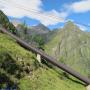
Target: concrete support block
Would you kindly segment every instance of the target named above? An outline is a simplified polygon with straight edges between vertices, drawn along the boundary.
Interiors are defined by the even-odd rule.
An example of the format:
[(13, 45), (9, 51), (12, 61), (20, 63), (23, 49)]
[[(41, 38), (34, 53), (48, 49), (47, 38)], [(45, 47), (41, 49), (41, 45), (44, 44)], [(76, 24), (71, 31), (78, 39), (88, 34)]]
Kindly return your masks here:
[(41, 55), (39, 54), (37, 54), (37, 59), (40, 64), (41, 62)]
[(85, 88), (88, 90), (90, 90), (90, 85), (89, 85)]

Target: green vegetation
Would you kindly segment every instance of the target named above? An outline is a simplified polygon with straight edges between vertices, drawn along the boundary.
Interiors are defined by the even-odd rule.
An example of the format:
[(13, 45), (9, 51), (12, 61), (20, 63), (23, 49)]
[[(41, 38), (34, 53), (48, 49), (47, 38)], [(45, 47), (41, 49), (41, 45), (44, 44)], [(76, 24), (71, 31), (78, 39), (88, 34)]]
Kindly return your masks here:
[(33, 59), (34, 57), (34, 55), (33, 55), (29, 52), (20, 47), (17, 43), (16, 45), (16, 42), (9, 37), (3, 34), (0, 34), (0, 68), (2, 72), (1, 73), (0, 71), (1, 75), (5, 74), (4, 75), (8, 78), (4, 79), (5, 77), (2, 78), (2, 76), (0, 77), (3, 79), (0, 79), (2, 83), (1, 87), (4, 83), (5, 84), (10, 83), (11, 86), (14, 86), (11, 84), (16, 83), (19, 81), (20, 77), (21, 78), (27, 74), (31, 71), (37, 67), (35, 66), (34, 68), (35, 60)]
[(26, 39), (26, 37), (28, 33), (27, 29), (28, 31), (28, 28), (25, 22), (23, 23), (18, 25), (19, 29), (20, 29), (17, 33), (18, 36), (22, 39)]
[(39, 64), (35, 58), (35, 55), (34, 55), (30, 52), (27, 51), (21, 47), (17, 44), (15, 43), (17, 42), (8, 36), (4, 34), (0, 34), (0, 78), (1, 82), (0, 84), (0, 88), (6, 88), (8, 83), (9, 87), (14, 88), (15, 84), (20, 90), (78, 90), (76, 89), (81, 90), (85, 90), (85, 88), (82, 84), (75, 82), (78, 80), (71, 79), (71, 80), (65, 77), (64, 76), (60, 70), (60, 73), (58, 73), (54, 70), (53, 69), (48, 67), (45, 65)]
[(16, 34), (16, 30), (13, 24), (9, 22), (9, 20), (5, 14), (0, 10), (0, 26), (1, 26), (5, 28), (14, 34)]
[[(22, 24), (19, 24), (18, 26), (18, 30), (17, 34), (20, 38), (24, 40), (30, 44), (31, 44), (38, 48), (44, 48), (45, 41), (45, 37), (43, 37), (43, 35), (38, 34), (35, 32), (34, 34), (34, 31), (32, 32), (30, 27), (29, 29), (25, 23)], [(30, 35), (29, 33), (30, 31)], [(38, 31), (37, 30), (37, 32), (38, 32)]]
[(23, 40), (32, 45), (33, 45), (38, 48), (44, 49), (44, 45), (52, 39), (52, 36), (53, 38), (56, 34), (57, 30), (51, 31), (45, 26), (43, 24), (39, 24), (35, 26), (29, 27), (27, 26), (25, 22), (21, 24), (18, 24), (17, 29), (17, 36), (18, 36)]
[(38, 48), (42, 48), (43, 50), (45, 42), (43, 37), (42, 37), (38, 35), (37, 34), (34, 38), (34, 40), (38, 45), (37, 46)]
[(71, 67), (75, 70), (79, 72), (83, 75), (84, 75), (88, 77), (90, 76), (90, 33), (87, 33), (80, 30), (74, 23), (69, 21), (70, 22), (67, 22), (63, 29), (58, 30), (56, 36), (52, 38), (52, 40), (45, 45), (45, 48), (46, 52), (54, 57), (55, 57), (61, 62)]

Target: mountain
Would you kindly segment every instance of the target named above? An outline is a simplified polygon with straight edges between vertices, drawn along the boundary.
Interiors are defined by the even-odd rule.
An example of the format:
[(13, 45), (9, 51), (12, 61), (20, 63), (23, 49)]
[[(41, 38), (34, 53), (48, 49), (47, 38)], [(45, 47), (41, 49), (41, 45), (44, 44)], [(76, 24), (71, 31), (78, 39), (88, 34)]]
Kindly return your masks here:
[(35, 26), (28, 27), (25, 23), (21, 24), (18, 24), (16, 28), (17, 28), (17, 32), (19, 37), (24, 40), (30, 44), (32, 44), (36, 46), (37, 47), (43, 47), (43, 46), (49, 39), (50, 35), (49, 35), (51, 32), (47, 27), (42, 24), (41, 23)]
[(16, 29), (13, 24), (9, 22), (9, 20), (5, 14), (0, 10), (0, 26), (5, 28), (12, 32), (12, 33), (16, 34)]
[(82, 74), (87, 76), (90, 77), (90, 33), (85, 32), (80, 30), (78, 26), (72, 22), (70, 21), (68, 21), (62, 29), (58, 30), (57, 31), (56, 35), (52, 38), (52, 40), (45, 45), (46, 52), (56, 58), (61, 62), (67, 65), (72, 67), (72, 68), (76, 70)]
[(38, 34), (45, 34), (49, 33), (50, 29), (49, 31), (49, 28), (48, 28), (42, 24), (41, 23), (35, 26), (33, 26), (30, 28)]
[[(31, 26), (29, 27), (27, 26), (28, 30), (27, 32), (30, 36), (32, 34), (41, 35), (46, 34), (50, 32), (49, 28), (48, 28), (42, 24), (41, 23), (35, 26)], [(15, 23), (13, 24), (17, 26), (16, 27), (18, 30), (23, 29), (25, 28), (23, 26), (27, 25), (26, 24), (24, 23), (20, 23), (18, 24), (18, 22), (15, 22), (15, 19), (13, 23)], [(17, 24), (17, 25), (16, 25), (16, 24)]]
[(39, 24), (35, 26), (33, 26), (29, 29), (31, 29), (30, 33), (31, 32), (31, 30), (34, 35), (38, 35), (42, 37), (43, 39), (44, 41), (45, 39), (45, 43), (46, 43), (51, 40), (52, 36), (53, 38), (56, 33), (56, 30), (52, 30), (52, 31), (47, 27), (40, 23), (41, 24)]

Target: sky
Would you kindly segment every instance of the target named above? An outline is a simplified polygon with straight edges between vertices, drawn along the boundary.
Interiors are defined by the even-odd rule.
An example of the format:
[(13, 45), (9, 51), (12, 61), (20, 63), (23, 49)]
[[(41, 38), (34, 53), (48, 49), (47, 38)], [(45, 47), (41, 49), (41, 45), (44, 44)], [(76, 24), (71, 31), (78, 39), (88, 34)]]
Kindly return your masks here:
[(28, 25), (30, 26), (34, 25), (32, 26), (39, 24), (37, 23), (41, 23), (43, 24), (51, 29), (58, 28), (62, 27), (66, 22), (66, 21), (70, 20), (77, 24), (83, 31), (90, 31), (90, 26), (89, 28), (90, 24), (90, 0), (0, 0), (0, 9), (7, 15), (10, 20), (10, 21), (15, 20), (22, 22), (24, 22)]

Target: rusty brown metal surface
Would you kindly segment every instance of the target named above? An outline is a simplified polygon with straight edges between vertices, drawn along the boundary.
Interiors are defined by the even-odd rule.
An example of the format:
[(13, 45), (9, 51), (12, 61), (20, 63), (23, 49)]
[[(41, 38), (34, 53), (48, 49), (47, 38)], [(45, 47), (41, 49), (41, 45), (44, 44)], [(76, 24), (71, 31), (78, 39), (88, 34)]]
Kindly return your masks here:
[(15, 39), (18, 43), (26, 49), (33, 52), (37, 54), (40, 54), (42, 58), (51, 63), (55, 66), (61, 69), (66, 72), (75, 77), (86, 84), (87, 85), (89, 85), (90, 84), (90, 80), (86, 77), (82, 76), (82, 75), (71, 68), (61, 63), (54, 58), (46, 54), (45, 52), (41, 51), (38, 49), (34, 47), (33, 47), (22, 40), (16, 36), (12, 34), (3, 28), (0, 28), (0, 31), (10, 36)]

